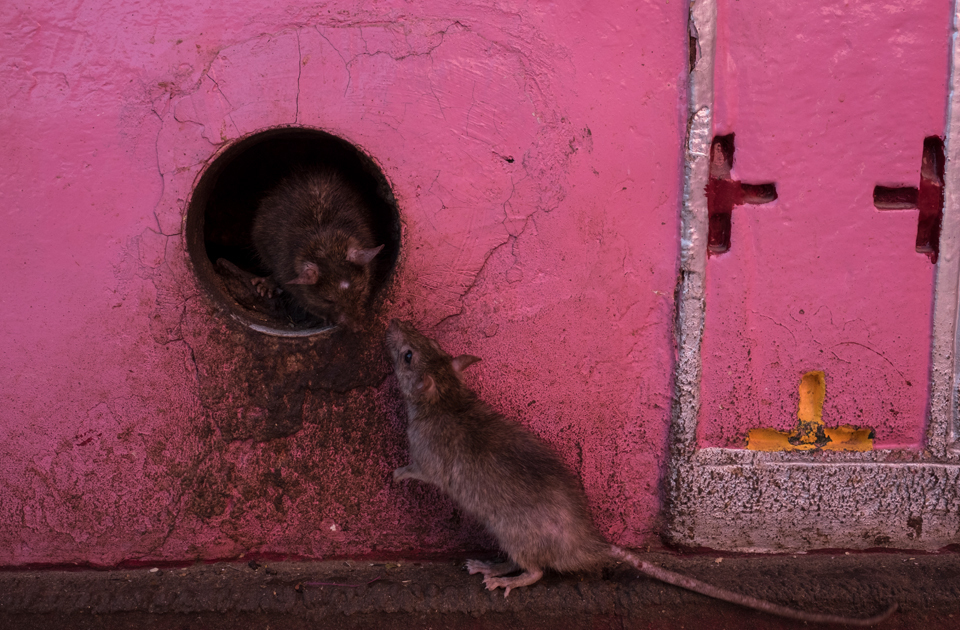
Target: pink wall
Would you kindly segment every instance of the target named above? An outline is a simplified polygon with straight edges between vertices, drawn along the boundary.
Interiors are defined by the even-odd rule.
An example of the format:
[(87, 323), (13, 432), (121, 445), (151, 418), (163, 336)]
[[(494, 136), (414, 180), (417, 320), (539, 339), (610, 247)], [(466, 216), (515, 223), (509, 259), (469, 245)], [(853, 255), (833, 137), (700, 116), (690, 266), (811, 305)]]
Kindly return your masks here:
[(909, 3), (859, 2), (841, 6), (816, 2), (767, 3), (761, 12), (755, 4), (722, 0), (718, 4), (715, 134), (736, 134), (733, 179), (751, 183), (775, 182), (779, 199), (767, 205), (742, 205), (733, 209), (731, 251), (709, 258), (703, 347), (703, 378), (698, 440), (702, 446), (744, 447), (749, 429), (763, 427), (789, 431), (795, 427), (800, 377), (807, 371), (823, 370), (827, 379), (823, 418), (828, 427), (844, 423), (875, 430), (877, 448), (919, 448), (924, 433), (928, 402), (934, 264), (915, 249), (917, 210), (876, 210), (873, 201), (874, 186), (918, 186), (924, 137), (944, 135), (948, 75), (950, 3), (932, 1)]
[[(483, 356), (472, 377), (483, 396), (552, 441), (582, 476), (598, 523), (609, 538), (631, 546), (650, 540), (657, 516), (669, 421), (686, 57), (685, 3), (476, 3), (450, 1), (310, 4), (286, 3), (28, 3), (15, 0), (0, 7), (3, 28), (0, 191), (5, 204), (0, 376), (6, 401), (0, 413), (0, 564), (145, 561), (229, 557), (251, 552), (309, 556), (442, 551), (485, 544), (444, 499), (423, 487), (390, 485), (389, 473), (405, 456), (395, 389), (381, 360), (365, 358), (375, 377), (338, 391), (306, 391), (301, 428), (268, 441), (225, 432), (227, 421), (270, 422), (249, 405), (257, 394), (221, 383), (264, 379), (264, 374), (224, 376), (258, 351), (279, 364), (305, 347), (259, 338), (219, 311), (197, 284), (185, 252), (183, 219), (195, 180), (217, 151), (241, 136), (272, 126), (296, 124), (322, 128), (356, 143), (377, 160), (395, 190), (404, 226), (400, 265), (382, 315), (414, 319), (453, 351)], [(880, 171), (863, 177), (912, 182), (917, 177), (919, 139), (905, 132)], [(747, 124), (738, 131), (738, 176), (761, 177), (749, 160), (765, 162)], [(929, 281), (929, 262), (906, 253), (909, 282)], [(784, 213), (791, 184), (778, 172), (784, 203), (763, 213)], [(378, 356), (382, 323), (362, 345)], [(906, 239), (911, 218), (884, 214), (876, 222), (902, 222)], [(915, 124), (924, 133), (939, 120), (930, 114)], [(891, 424), (890, 440), (916, 435)]]

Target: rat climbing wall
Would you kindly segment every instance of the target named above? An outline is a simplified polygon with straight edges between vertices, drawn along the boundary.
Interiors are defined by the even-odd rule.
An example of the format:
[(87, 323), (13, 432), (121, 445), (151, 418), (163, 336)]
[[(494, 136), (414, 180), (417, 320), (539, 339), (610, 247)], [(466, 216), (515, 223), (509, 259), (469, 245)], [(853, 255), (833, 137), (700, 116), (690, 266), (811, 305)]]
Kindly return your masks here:
[[(714, 134), (730, 143), (726, 148), (714, 143), (712, 179), (747, 187), (770, 186), (766, 198), (740, 200), (728, 216), (727, 250), (722, 245), (716, 218), (710, 225), (711, 254), (706, 265), (706, 312), (702, 351), (703, 379), (698, 441), (701, 446), (746, 447), (753, 429), (774, 429), (786, 434), (796, 431), (799, 387), (803, 374), (822, 369), (826, 388), (822, 414), (826, 426), (853, 425), (871, 436), (849, 448), (919, 448), (924, 434), (928, 405), (935, 257), (930, 248), (917, 248), (918, 214), (916, 204), (926, 137), (938, 143), (944, 134), (947, 97), (950, 8), (946, 2), (860, 2), (843, 5), (797, 2), (768, 3), (762, 11), (750, 3), (721, 1), (717, 4)], [(913, 203), (874, 203), (875, 187), (914, 188)], [(930, 148), (932, 178), (942, 177), (943, 155)], [(753, 439), (750, 448), (769, 448), (773, 445)], [(942, 197), (934, 194), (933, 205), (942, 208)]]
[[(255, 1), (73, 3), (13, 0), (0, 6), (2, 28), (0, 192), (4, 216), (0, 378), (0, 565), (179, 561), (269, 553), (312, 558), (331, 555), (448, 553), (491, 543), (438, 492), (416, 484), (392, 485), (389, 474), (406, 459), (402, 406), (382, 353), (383, 324), (390, 316), (411, 319), (451, 350), (482, 356), (469, 378), (487, 400), (544, 436), (582, 476), (599, 525), (614, 541), (637, 546), (655, 535), (669, 422), (687, 51), (685, 3), (465, 2), (452, 0), (312, 3)], [(344, 140), (375, 161), (395, 196), (401, 226), (398, 258), (369, 331), (291, 339), (261, 334), (233, 318), (196, 278), (197, 261), (187, 255), (188, 209), (202, 175), (237, 142), (283, 125), (317, 128)]]

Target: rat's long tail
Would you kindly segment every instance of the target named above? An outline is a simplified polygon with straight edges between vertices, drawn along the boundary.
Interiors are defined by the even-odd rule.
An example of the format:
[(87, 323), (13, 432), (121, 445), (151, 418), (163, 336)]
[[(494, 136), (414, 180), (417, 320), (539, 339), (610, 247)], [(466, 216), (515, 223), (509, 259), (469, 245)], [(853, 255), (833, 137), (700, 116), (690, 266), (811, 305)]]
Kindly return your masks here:
[(897, 605), (893, 604), (887, 611), (869, 618), (850, 618), (841, 616), (800, 611), (720, 588), (643, 561), (633, 553), (614, 545), (610, 550), (614, 557), (630, 563), (643, 573), (658, 580), (711, 597), (776, 615), (811, 622), (844, 624), (854, 626), (869, 626), (879, 623), (887, 618), (897, 610)]

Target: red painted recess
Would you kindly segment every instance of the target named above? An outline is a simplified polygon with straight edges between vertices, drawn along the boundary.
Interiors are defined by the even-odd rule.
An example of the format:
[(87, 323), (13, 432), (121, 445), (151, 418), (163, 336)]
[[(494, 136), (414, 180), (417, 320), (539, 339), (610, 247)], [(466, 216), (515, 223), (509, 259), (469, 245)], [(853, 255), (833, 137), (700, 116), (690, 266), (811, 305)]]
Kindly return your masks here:
[(945, 163), (943, 138), (932, 136), (924, 139), (919, 187), (892, 187), (876, 186), (874, 190), (874, 205), (881, 210), (917, 208), (919, 212), (916, 242), (916, 251), (928, 255), (932, 263), (936, 263), (939, 255), (941, 226), (944, 202), (944, 169)]
[(719, 136), (714, 139), (711, 149), (710, 175), (706, 190), (708, 205), (709, 226), (708, 237), (708, 254), (712, 255), (727, 252), (730, 248), (731, 220), (732, 211), (735, 206), (746, 204), (765, 204), (777, 199), (776, 187), (774, 183), (758, 184), (747, 184), (731, 179), (735, 147), (733, 133), (725, 136)]

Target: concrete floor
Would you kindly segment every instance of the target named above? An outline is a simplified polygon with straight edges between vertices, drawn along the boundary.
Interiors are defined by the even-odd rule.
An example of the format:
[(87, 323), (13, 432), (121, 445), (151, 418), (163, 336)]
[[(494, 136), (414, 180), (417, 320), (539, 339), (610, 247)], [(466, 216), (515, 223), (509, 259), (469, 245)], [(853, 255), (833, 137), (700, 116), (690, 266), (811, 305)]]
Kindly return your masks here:
[[(241, 562), (112, 570), (0, 570), (0, 628), (53, 630), (62, 628), (265, 629), (521, 628), (535, 630), (629, 628), (694, 630), (809, 628), (815, 625), (783, 619), (714, 600), (645, 578), (623, 564), (594, 575), (548, 575), (538, 584), (512, 592), (509, 598), (483, 590), (480, 576), (468, 576), (461, 558), (444, 562), (349, 560), (314, 562)], [(931, 630), (960, 628), (960, 553), (946, 552), (937, 554), (847, 553), (774, 556), (648, 553), (643, 558), (719, 586), (803, 610), (863, 617), (873, 615), (896, 602), (900, 610), (877, 627), (883, 629), (921, 628)]]

